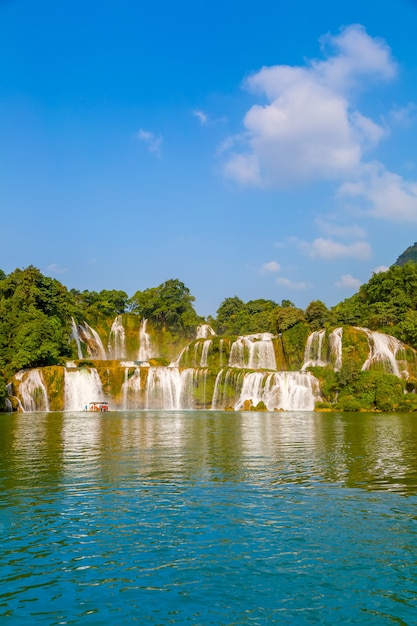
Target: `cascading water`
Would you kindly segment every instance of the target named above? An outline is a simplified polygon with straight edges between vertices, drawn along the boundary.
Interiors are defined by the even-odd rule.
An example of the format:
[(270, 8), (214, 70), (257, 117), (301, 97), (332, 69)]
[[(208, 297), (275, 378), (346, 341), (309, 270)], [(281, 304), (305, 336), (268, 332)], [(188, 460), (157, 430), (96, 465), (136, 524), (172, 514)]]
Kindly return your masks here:
[[(207, 370), (203, 368), (187, 368), (181, 371), (176, 367), (150, 367), (148, 373), (146, 391), (145, 408), (150, 409), (190, 409), (195, 408), (196, 402), (194, 396), (194, 391), (197, 386), (202, 383), (204, 387), (207, 374)], [(204, 395), (204, 405), (206, 400)]]
[(72, 324), (72, 331), (71, 336), (75, 341), (76, 342), (78, 358), (82, 360), (83, 357), (80, 338), (77, 325), (76, 324), (74, 318), (71, 318)]
[(340, 327), (333, 330), (326, 340), (326, 332), (323, 328), (310, 334), (307, 340), (304, 355), (304, 362), (301, 369), (302, 372), (309, 367), (319, 366), (323, 367), (327, 365), (332, 364), (335, 371), (340, 371), (342, 364), (342, 328)]
[(140, 368), (136, 367), (133, 372), (129, 377), (130, 371), (129, 367), (125, 367), (125, 376), (122, 388), (122, 408), (125, 410), (141, 408), (141, 393), (142, 389)]
[(239, 337), (232, 345), (229, 360), (229, 367), (252, 369), (265, 369), (276, 370), (276, 364), (275, 353), (273, 343), (274, 336), (270, 333), (262, 333)]
[(196, 334), (196, 339), (207, 339), (211, 337), (216, 335), (215, 331), (213, 330), (209, 324), (202, 324), (197, 327)]
[(155, 367), (150, 367), (148, 372), (145, 404), (145, 408), (160, 409), (176, 409), (181, 408), (179, 403), (181, 387), (181, 377), (179, 369), (174, 367), (167, 368)]
[(301, 370), (304, 370), (308, 367), (319, 366), (323, 366), (327, 365), (328, 361), (323, 354), (323, 341), (325, 337), (325, 330), (324, 329), (317, 331), (315, 331), (309, 335), (306, 344), (304, 356), (304, 363)]
[(91, 327), (85, 322), (78, 325), (78, 330), (79, 336), (81, 341), (86, 344), (88, 353), (91, 358), (103, 360), (107, 358), (106, 351), (100, 338), (96, 330)]
[(208, 365), (208, 355), (210, 347), (211, 347), (212, 341), (211, 339), (206, 339), (203, 343), (200, 362), (200, 367), (207, 367)]
[(126, 358), (125, 335), (125, 331), (122, 320), (122, 315), (118, 315), (114, 320), (112, 326), (110, 330), (108, 344), (108, 353), (112, 359), (121, 359)]
[(41, 373), (39, 369), (33, 369), (26, 371), (21, 371), (16, 374), (15, 378), (20, 381), (18, 392), (18, 401), (22, 412), (41, 411), (49, 411), (49, 403), (48, 394)]
[(138, 360), (144, 362), (148, 361), (152, 356), (151, 347), (151, 341), (149, 333), (147, 331), (147, 319), (143, 319), (140, 324), (139, 337), (139, 349)]
[(408, 377), (408, 371), (401, 372), (398, 365), (396, 357), (398, 351), (404, 348), (403, 344), (397, 339), (392, 336), (367, 329), (358, 327), (358, 329), (367, 335), (370, 351), (367, 359), (362, 366), (362, 370), (368, 370), (374, 367), (382, 367), (386, 372), (391, 373), (399, 377)]
[(330, 333), (329, 338), (329, 343), (331, 358), (333, 362), (335, 371), (340, 371), (342, 364), (342, 339), (343, 329), (340, 327), (335, 329)]
[(314, 411), (315, 402), (320, 398), (318, 380), (309, 373), (297, 372), (279, 372), (271, 373), (253, 372), (245, 375), (240, 396), (235, 405), (235, 410), (241, 410), (244, 406), (246, 401), (251, 401), (254, 407), (261, 401), (269, 411), (278, 409), (290, 411)]
[(246, 372), (226, 369), (219, 372), (216, 381), (213, 399), (212, 408), (220, 410), (232, 407), (236, 410), (242, 410), (247, 404), (256, 407), (261, 401), (268, 410), (309, 411), (314, 410), (315, 403), (320, 397), (319, 381), (309, 373), (301, 372)]
[(92, 368), (82, 367), (84, 368), (70, 369), (65, 369), (65, 410), (81, 411), (85, 409), (90, 402), (96, 402), (105, 400), (102, 383), (96, 369)]

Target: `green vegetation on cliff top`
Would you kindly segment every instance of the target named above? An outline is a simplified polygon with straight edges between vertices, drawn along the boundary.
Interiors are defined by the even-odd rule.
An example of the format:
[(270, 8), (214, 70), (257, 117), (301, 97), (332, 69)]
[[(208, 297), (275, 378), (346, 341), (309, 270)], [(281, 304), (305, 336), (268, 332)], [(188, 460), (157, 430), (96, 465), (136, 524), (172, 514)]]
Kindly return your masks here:
[[(168, 356), (164, 347), (167, 343), (176, 346), (195, 337), (195, 327), (205, 321), (194, 309), (194, 298), (187, 287), (177, 279), (171, 279), (158, 286), (136, 292), (130, 299), (125, 292), (118, 290), (104, 290), (100, 292), (69, 290), (57, 280), (45, 276), (32, 265), (25, 269), (17, 269), (8, 275), (0, 270), (0, 407), (5, 404), (6, 382), (18, 369), (61, 364), (69, 358), (76, 357), (71, 339), (72, 319), (86, 322), (107, 335), (116, 315), (124, 314), (146, 320), (161, 338), (161, 356)], [(220, 336), (232, 336), (265, 332), (282, 335), (284, 352), (290, 369), (297, 369), (302, 362), (304, 345), (308, 334), (314, 330), (338, 326), (361, 326), (393, 335), (410, 346), (417, 347), (417, 242), (405, 251), (387, 271), (375, 274), (355, 294), (329, 310), (322, 301), (314, 300), (303, 311), (286, 299), (279, 304), (271, 300), (261, 299), (245, 302), (236, 296), (226, 298), (219, 306), (216, 317), (206, 320)], [(344, 355), (344, 362), (354, 369), (355, 353), (363, 348), (354, 339), (350, 348), (352, 353)], [(344, 388), (349, 391), (349, 372), (343, 374), (346, 378)], [(344, 346), (350, 345), (345, 332)], [(341, 394), (340, 401), (349, 404)]]

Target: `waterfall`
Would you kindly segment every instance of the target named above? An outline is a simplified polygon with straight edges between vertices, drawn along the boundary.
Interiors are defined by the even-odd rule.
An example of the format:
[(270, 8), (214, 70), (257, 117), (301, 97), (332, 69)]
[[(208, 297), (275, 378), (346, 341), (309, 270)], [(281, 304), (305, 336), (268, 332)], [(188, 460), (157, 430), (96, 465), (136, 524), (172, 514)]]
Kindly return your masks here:
[(323, 355), (323, 342), (325, 335), (325, 331), (324, 329), (311, 333), (307, 339), (304, 356), (304, 362), (302, 366), (302, 370), (304, 370), (308, 367), (317, 366), (324, 366), (328, 364), (327, 360), (326, 355)]
[(246, 336), (242, 336), (233, 342), (231, 349), (229, 360), (229, 367), (252, 369), (265, 369), (276, 370), (276, 362), (273, 341), (274, 336), (270, 333), (261, 333)]
[(125, 410), (141, 408), (141, 373), (140, 368), (136, 367), (130, 377), (129, 374), (129, 367), (126, 367), (124, 381), (122, 387), (122, 408)]
[(211, 339), (206, 339), (203, 343), (200, 362), (200, 367), (207, 367), (208, 365), (208, 355), (210, 347), (211, 347), (212, 341)]
[(180, 408), (179, 402), (181, 383), (181, 376), (178, 368), (170, 367), (171, 368), (155, 367), (150, 367), (148, 373), (145, 404), (145, 408), (166, 409), (175, 409)]
[(246, 372), (226, 369), (219, 372), (217, 377), (213, 397), (212, 409), (220, 410), (232, 407), (236, 410), (242, 410), (247, 403), (255, 407), (262, 401), (268, 410), (305, 411), (314, 410), (315, 403), (320, 397), (319, 381), (309, 373), (303, 372)]
[(139, 349), (138, 360), (147, 362), (152, 355), (151, 350), (151, 343), (150, 336), (146, 329), (147, 327), (147, 319), (143, 319), (140, 324), (139, 337)]
[(318, 380), (309, 373), (299, 372), (280, 372), (270, 373), (254, 372), (245, 375), (240, 396), (234, 407), (238, 411), (244, 407), (245, 401), (251, 401), (254, 406), (263, 401), (268, 411), (279, 409), (289, 411), (314, 411), (315, 401), (320, 398)]
[(125, 336), (125, 331), (122, 320), (122, 315), (117, 315), (112, 324), (109, 335), (108, 346), (108, 352), (112, 359), (121, 359), (126, 357)]
[(101, 340), (96, 330), (91, 327), (85, 322), (78, 325), (78, 329), (80, 338), (87, 346), (87, 350), (90, 357), (98, 359), (103, 360), (107, 358), (105, 349)]
[(342, 337), (343, 329), (340, 327), (335, 329), (331, 332), (329, 336), (329, 340), (330, 354), (334, 364), (334, 371), (340, 371), (342, 364)]
[(196, 339), (207, 339), (211, 337), (216, 335), (215, 331), (213, 330), (209, 324), (202, 324), (197, 327), (196, 334)]
[(96, 369), (84, 367), (75, 369), (65, 369), (65, 410), (82, 411), (91, 402), (105, 400), (102, 384), (100, 378)]
[(370, 351), (367, 359), (362, 366), (362, 370), (369, 370), (374, 366), (381, 366), (384, 370), (397, 376), (398, 377), (408, 377), (408, 372), (401, 373), (396, 359), (396, 355), (399, 350), (404, 348), (403, 344), (397, 339), (389, 335), (363, 328), (357, 328), (367, 335)]
[(32, 369), (27, 371), (21, 371), (16, 374), (15, 378), (20, 381), (18, 392), (18, 399), (20, 408), (23, 412), (38, 411), (49, 411), (49, 405), (48, 394), (41, 373), (39, 369)]
[(342, 364), (342, 327), (333, 330), (329, 335), (326, 342), (326, 332), (323, 328), (310, 334), (307, 340), (304, 355), (304, 362), (301, 369), (302, 372), (308, 367), (318, 366), (323, 367), (332, 363), (335, 371), (340, 371)]
[(216, 378), (212, 401), (212, 409), (216, 410), (220, 410), (233, 407), (236, 401), (236, 397), (239, 397), (245, 374), (242, 370), (230, 368), (226, 368), (219, 371)]
[(83, 357), (81, 346), (80, 336), (79, 335), (78, 328), (73, 317), (71, 318), (72, 326), (72, 330), (71, 337), (75, 340), (77, 347), (77, 349), (78, 359), (82, 359)]
[[(194, 390), (200, 383), (201, 379), (204, 387), (208, 370), (203, 369), (187, 368), (181, 371), (175, 367), (149, 367), (146, 389), (145, 408), (150, 409), (190, 409), (194, 408), (196, 403), (194, 395)], [(204, 393), (204, 404), (207, 402)]]

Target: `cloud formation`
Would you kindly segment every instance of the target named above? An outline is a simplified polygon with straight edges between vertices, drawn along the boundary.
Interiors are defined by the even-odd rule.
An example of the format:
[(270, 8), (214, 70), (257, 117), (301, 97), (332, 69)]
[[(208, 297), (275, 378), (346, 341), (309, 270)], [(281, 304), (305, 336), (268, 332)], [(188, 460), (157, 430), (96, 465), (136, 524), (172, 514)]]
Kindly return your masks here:
[(397, 70), (388, 47), (383, 41), (371, 38), (361, 25), (351, 25), (335, 36), (328, 35), (322, 39), (323, 52), (328, 55), (324, 61), (313, 61), (303, 68), (280, 65), (263, 68), (248, 78), (245, 84), (248, 90), (268, 100), (267, 104), (256, 104), (251, 107), (244, 118), (246, 149), (230, 153), (225, 163), (225, 173), (242, 183), (264, 185), (286, 185), (292, 182), (314, 178), (337, 180), (343, 179), (360, 165), (364, 151), (378, 143), (387, 132), (386, 128), (355, 109), (353, 105), (353, 95), (366, 78), (366, 82), (393, 80)]
[(372, 252), (370, 244), (365, 241), (359, 241), (348, 244), (335, 241), (332, 239), (317, 238), (311, 242), (298, 241), (297, 244), (300, 251), (312, 258), (328, 260), (339, 258), (354, 258), (362, 260), (370, 258)]
[(402, 107), (397, 105), (387, 112), (386, 119), (373, 120), (356, 107), (357, 96), (362, 91), (369, 90), (375, 83), (392, 81), (397, 75), (397, 66), (387, 45), (383, 40), (370, 37), (362, 26), (357, 24), (342, 29), (338, 35), (327, 35), (320, 40), (324, 59), (311, 61), (302, 66), (277, 65), (263, 68), (249, 77), (244, 84), (249, 91), (265, 102), (253, 105), (247, 112), (243, 120), (244, 132), (238, 137), (229, 138), (220, 151), (225, 175), (243, 185), (263, 187), (284, 187), (307, 181), (333, 181), (338, 189), (337, 198), (355, 202), (360, 210), (376, 218), (404, 222), (417, 222), (417, 181), (406, 180), (377, 161), (370, 159), (370, 153), (390, 132), (387, 120), (394, 126), (409, 126), (416, 117), (417, 108), (411, 102)]
[(356, 278), (349, 274), (345, 274), (347, 275), (342, 275), (340, 279), (334, 284), (339, 288), (358, 289), (362, 283), (362, 281)]
[(284, 277), (282, 278), (277, 278), (276, 280), (276, 284), (286, 287), (293, 290), (303, 290), (309, 288), (310, 286), (308, 283), (304, 282), (296, 282)]
[(273, 273), (278, 272), (281, 268), (281, 266), (275, 261), (271, 261), (266, 263), (259, 269), (263, 273)]
[(146, 130), (140, 129), (136, 135), (139, 140), (143, 142), (147, 145), (149, 151), (159, 157), (160, 157), (161, 153), (162, 136), (158, 134), (158, 136), (151, 132)]
[(202, 126), (203, 125), (207, 125), (208, 121), (208, 115), (202, 111), (200, 110), (193, 110), (192, 113), (194, 116), (198, 118)]

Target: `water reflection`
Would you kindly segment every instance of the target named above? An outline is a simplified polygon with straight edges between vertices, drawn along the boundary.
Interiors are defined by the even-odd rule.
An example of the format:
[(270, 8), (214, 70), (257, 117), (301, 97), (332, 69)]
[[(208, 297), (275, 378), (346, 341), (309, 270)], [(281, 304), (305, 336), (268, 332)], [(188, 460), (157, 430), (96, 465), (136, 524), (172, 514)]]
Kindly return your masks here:
[(414, 415), (370, 414), (264, 413), (190, 412), (124, 412), (109, 414), (53, 413), (2, 415), (0, 421), (0, 460), (1, 478), (9, 484), (23, 481), (29, 486), (44, 481), (63, 486), (78, 481), (100, 484), (101, 489), (119, 480), (164, 481), (268, 481), (272, 484), (300, 483), (313, 485), (319, 482), (372, 490), (384, 489), (407, 494), (417, 492), (417, 421)]

